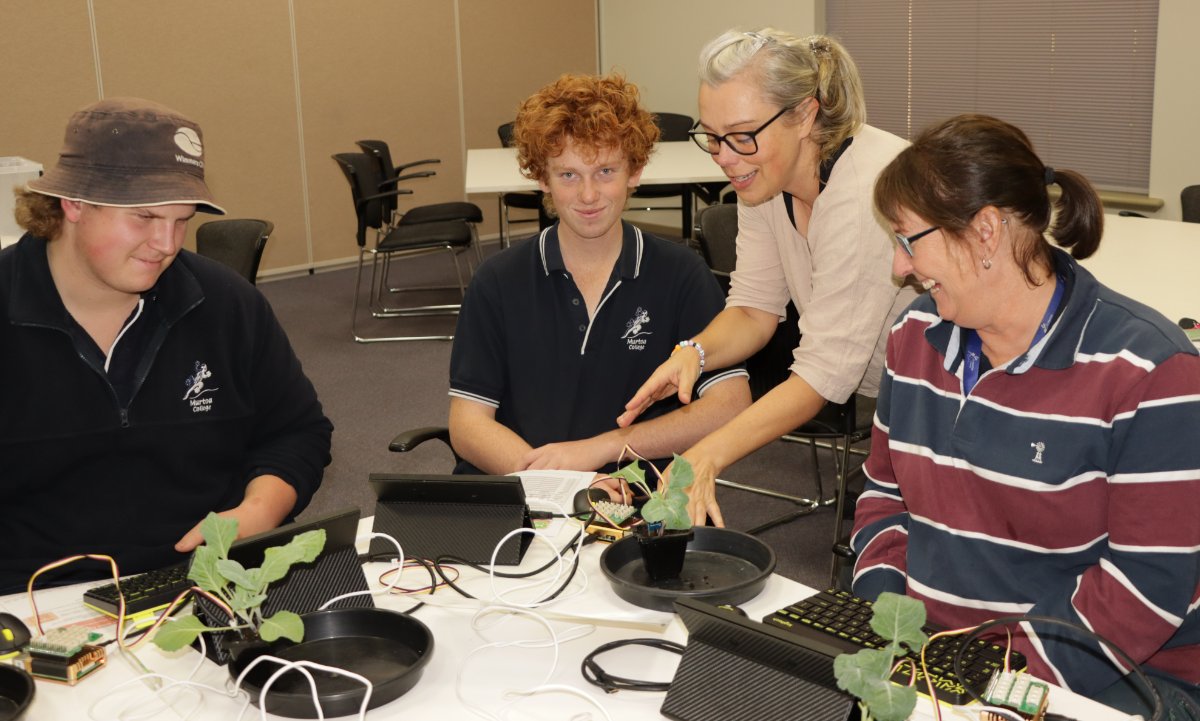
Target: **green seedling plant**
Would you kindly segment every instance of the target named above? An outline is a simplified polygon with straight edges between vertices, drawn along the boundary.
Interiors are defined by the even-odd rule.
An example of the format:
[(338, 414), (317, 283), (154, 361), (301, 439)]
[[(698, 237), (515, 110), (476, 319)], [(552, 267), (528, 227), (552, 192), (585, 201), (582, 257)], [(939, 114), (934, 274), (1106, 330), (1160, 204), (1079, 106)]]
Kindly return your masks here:
[(287, 544), (266, 549), (262, 566), (249, 569), (227, 555), (237, 535), (238, 520), (209, 513), (200, 526), (205, 543), (196, 549), (188, 576), (203, 594), (223, 605), (230, 614), (230, 626), (206, 627), (197, 616), (190, 615), (170, 620), (161, 627), (152, 641), (164, 651), (175, 651), (192, 643), (202, 632), (223, 631), (251, 632), (267, 643), (284, 638), (297, 642), (303, 641), (304, 630), (302, 618), (294, 612), (281, 611), (269, 617), (263, 617), (262, 605), (267, 599), (266, 591), (269, 584), (285, 577), (294, 564), (313, 562), (322, 551), (325, 543), (325, 530), (319, 529), (298, 534)]
[(648, 499), (641, 509), (640, 515), (647, 525), (661, 523), (663, 530), (686, 530), (692, 528), (692, 523), (687, 510), (688, 496), (685, 490), (693, 484), (694, 472), (691, 463), (684, 457), (674, 453), (669, 479), (664, 480), (657, 468), (650, 464), (651, 469), (658, 478), (658, 488), (651, 489), (645, 478), (645, 472), (634, 462), (612, 473), (611, 477), (623, 480), (631, 486), (640, 490)]
[(842, 654), (835, 658), (834, 671), (839, 687), (858, 698), (863, 719), (874, 719), (878, 721), (903, 721), (909, 718), (916, 704), (916, 690), (911, 686), (900, 686), (890, 681), (897, 658), (906, 655), (905, 647), (918, 653), (928, 640), (922, 629), (926, 621), (926, 612), (923, 602), (913, 598), (884, 591), (874, 603), (870, 625), (875, 632), (890, 643), (882, 649), (864, 649), (852, 654)]

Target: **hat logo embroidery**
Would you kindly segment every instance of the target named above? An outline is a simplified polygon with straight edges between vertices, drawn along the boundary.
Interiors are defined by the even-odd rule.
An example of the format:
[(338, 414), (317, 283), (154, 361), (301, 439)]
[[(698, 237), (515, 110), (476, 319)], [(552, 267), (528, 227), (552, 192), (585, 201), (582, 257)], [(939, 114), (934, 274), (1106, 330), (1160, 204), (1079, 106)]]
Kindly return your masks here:
[(200, 398), (204, 394), (212, 393), (220, 389), (215, 387), (208, 387), (205, 381), (213, 375), (206, 364), (196, 360), (193, 374), (188, 376), (184, 384), (189, 387), (183, 397), (183, 401), (188, 401), (193, 413), (205, 413), (212, 409), (213, 398)]
[(626, 324), (626, 330), (622, 337), (626, 342), (629, 349), (641, 351), (646, 347), (647, 340), (638, 336), (649, 335), (653, 333), (642, 328), (650, 323), (650, 315), (645, 309), (638, 307), (633, 317)]
[(202, 144), (198, 134), (195, 130), (189, 127), (178, 127), (174, 136), (175, 144), (186, 153), (195, 157), (189, 157), (185, 155), (175, 154), (174, 158), (177, 162), (192, 165), (200, 168), (204, 168), (204, 162), (200, 158), (203, 151)]
[(194, 157), (199, 158), (202, 154), (202, 144), (198, 134), (194, 129), (187, 127), (181, 127), (176, 130), (174, 140), (177, 146), (186, 153)]

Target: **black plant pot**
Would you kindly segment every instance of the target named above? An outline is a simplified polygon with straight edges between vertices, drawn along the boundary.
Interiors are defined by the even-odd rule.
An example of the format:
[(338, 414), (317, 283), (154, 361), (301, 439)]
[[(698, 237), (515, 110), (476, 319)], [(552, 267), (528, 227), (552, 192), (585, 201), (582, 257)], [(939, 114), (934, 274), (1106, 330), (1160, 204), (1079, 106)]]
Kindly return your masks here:
[[(367, 708), (372, 709), (396, 699), (416, 684), (433, 653), (433, 635), (425, 625), (413, 617), (380, 608), (339, 608), (305, 614), (303, 618), (305, 632), (304, 641), (299, 644), (284, 640), (269, 644), (270, 654), (286, 661), (304, 660), (354, 672), (370, 680), (374, 686)], [(346, 716), (358, 713), (367, 689), (358, 682), (347, 677), (313, 669), (311, 674), (316, 683), (321, 712), (312, 703), (312, 690), (306, 677), (294, 670), (283, 673), (264, 695), (267, 713), (293, 718), (309, 718)], [(260, 704), (260, 693), (271, 675), (279, 670), (279, 664), (264, 660), (246, 674), (243, 685), (255, 705)], [(229, 664), (230, 675), (236, 679), (261, 652), (247, 649)]]
[(240, 667), (244, 667), (256, 658), (271, 650), (272, 644), (262, 640), (253, 630), (244, 628), (230, 634), (224, 641), (224, 648), (229, 655), (231, 663), (238, 663)]
[(661, 535), (651, 535), (646, 524), (634, 527), (644, 567), (651, 580), (656, 582), (678, 578), (683, 567), (689, 542), (694, 538), (694, 529), (683, 530), (664, 530)]

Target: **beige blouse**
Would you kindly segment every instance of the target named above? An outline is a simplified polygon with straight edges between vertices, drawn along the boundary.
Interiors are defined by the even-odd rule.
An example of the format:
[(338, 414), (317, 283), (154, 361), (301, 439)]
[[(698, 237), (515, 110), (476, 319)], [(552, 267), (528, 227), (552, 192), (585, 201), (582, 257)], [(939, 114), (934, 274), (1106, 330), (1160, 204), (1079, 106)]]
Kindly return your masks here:
[(907, 145), (906, 140), (865, 125), (835, 164), (827, 184), (814, 205), (806, 238), (790, 222), (782, 194), (752, 208), (739, 202), (736, 270), (732, 274), (727, 307), (749, 307), (783, 316), (789, 299), (794, 301), (800, 314), (799, 327), (802, 337), (790, 368), (828, 401), (843, 402), (856, 391), (876, 397), (884, 364), (887, 337), (894, 319), (917, 295), (911, 287), (901, 287), (891, 274), (894, 240), (890, 228), (872, 209), (873, 184), (880, 171)]

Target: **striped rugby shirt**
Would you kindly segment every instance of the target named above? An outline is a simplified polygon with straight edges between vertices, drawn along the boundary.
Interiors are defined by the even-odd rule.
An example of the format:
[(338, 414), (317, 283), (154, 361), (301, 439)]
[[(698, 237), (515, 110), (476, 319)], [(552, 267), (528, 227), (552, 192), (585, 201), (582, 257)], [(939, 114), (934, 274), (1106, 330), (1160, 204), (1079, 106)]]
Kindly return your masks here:
[[(968, 398), (961, 393), (963, 331), (938, 317), (932, 297), (922, 296), (898, 319), (891, 332), (866, 471), (868, 483), (858, 503), (852, 544), (858, 555), (853, 590), (869, 599), (888, 589), (924, 600), (932, 623), (949, 628), (971, 626), (1002, 615), (1040, 614), (1077, 622), (1114, 642), (1138, 661), (1193, 683), (1200, 683), (1200, 355), (1179, 329), (1153, 310), (1107, 288), (1057, 248), (1054, 260), (1069, 282), (1066, 305), (1046, 336), (1022, 356), (983, 374)], [(1085, 694), (1099, 692), (1120, 677), (1116, 659), (1095, 642), (1048, 624), (1022, 624), (1014, 647), (1028, 655), (1031, 673)]]

